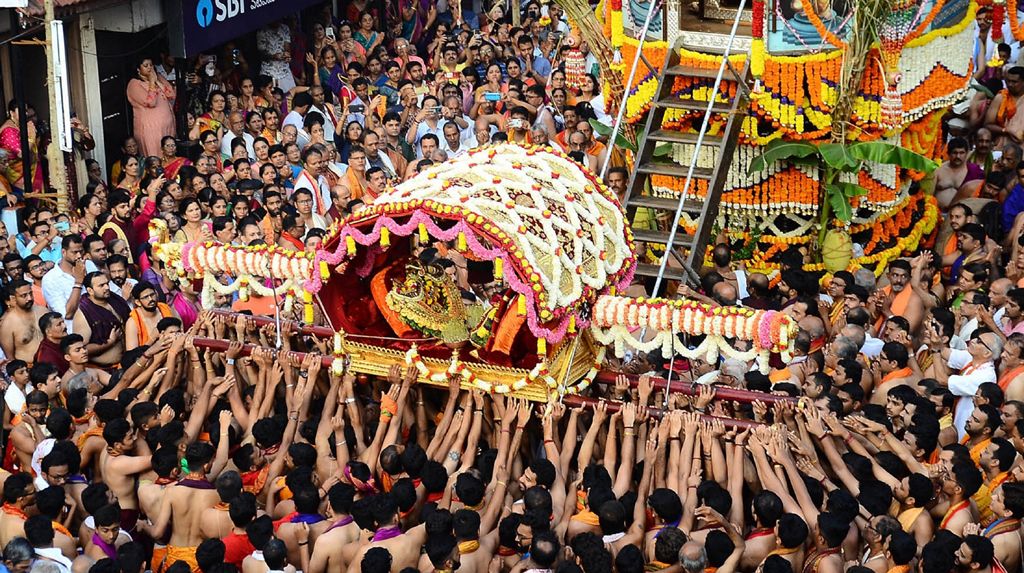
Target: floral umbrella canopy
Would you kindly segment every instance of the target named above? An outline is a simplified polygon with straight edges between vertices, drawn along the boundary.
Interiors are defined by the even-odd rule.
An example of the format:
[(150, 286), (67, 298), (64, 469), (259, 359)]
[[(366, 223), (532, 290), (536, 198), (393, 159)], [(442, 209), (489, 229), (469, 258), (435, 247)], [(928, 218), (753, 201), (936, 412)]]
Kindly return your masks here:
[[(552, 148), (507, 143), (475, 150), (442, 164), (435, 165), (377, 198), (371, 205), (347, 218), (316, 256), (316, 261), (333, 266), (356, 257), (360, 245), (373, 254), (389, 247), (393, 235), (404, 237), (418, 233), (423, 244), (431, 238), (455, 242), (468, 258), (494, 262), (495, 275), (503, 277), (525, 305), (531, 334), (558, 344), (566, 334), (589, 325), (589, 308), (600, 294), (612, 293), (629, 285), (636, 267), (632, 236), (621, 207), (614, 195), (589, 170)], [(320, 290), (319, 276), (306, 285), (313, 293)], [(364, 278), (374, 269), (369, 263), (356, 270)]]

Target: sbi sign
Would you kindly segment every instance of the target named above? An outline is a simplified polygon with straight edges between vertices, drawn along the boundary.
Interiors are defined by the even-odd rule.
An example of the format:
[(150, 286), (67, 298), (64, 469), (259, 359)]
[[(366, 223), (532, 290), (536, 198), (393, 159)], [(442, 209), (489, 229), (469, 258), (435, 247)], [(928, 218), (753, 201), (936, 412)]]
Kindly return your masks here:
[(199, 0), (196, 10), (196, 18), (199, 25), (204, 28), (210, 25), (214, 18), (219, 22), (222, 22), (245, 12), (244, 0)]

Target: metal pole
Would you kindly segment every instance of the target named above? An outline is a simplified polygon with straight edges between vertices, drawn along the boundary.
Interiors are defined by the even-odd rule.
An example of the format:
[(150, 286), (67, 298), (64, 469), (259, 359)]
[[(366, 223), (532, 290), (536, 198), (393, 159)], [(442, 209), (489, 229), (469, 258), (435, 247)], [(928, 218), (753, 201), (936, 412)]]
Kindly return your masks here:
[(620, 127), (623, 120), (627, 101), (630, 94), (630, 87), (635, 77), (642, 53), (642, 50), (646, 40), (647, 32), (655, 14), (660, 13), (662, 2), (653, 5), (648, 14), (641, 32), (637, 49), (627, 82), (625, 84), (623, 98), (619, 106), (617, 117), (610, 136), (608, 148), (609, 152), (606, 156), (600, 173), (599, 180), (603, 182), (607, 173), (610, 163), (609, 158), (611, 146), (615, 144)]
[(59, 142), (60, 132), (56, 102), (53, 53), (55, 49), (51, 23), (54, 19), (54, 9), (53, 0), (44, 0), (45, 12), (46, 45), (45, 50), (47, 65), (47, 85), (49, 104), (50, 136), (50, 143), (46, 153), (49, 165), (50, 185), (57, 193), (57, 209), (59, 213), (69, 213), (69, 205), (68, 188), (64, 158), (64, 153), (60, 148)]
[[(674, 240), (679, 226), (678, 222), (682, 215), (692, 181), (698, 155), (708, 129), (711, 115), (728, 61), (745, 5), (745, 0), (740, 0), (728, 42), (725, 48), (720, 68), (710, 95), (700, 131), (694, 149), (693, 156), (689, 165), (683, 191), (680, 196), (678, 207), (671, 224), (671, 228), (664, 253), (661, 259), (659, 270), (652, 293), (658, 293), (660, 288), (671, 252), (674, 248)], [(719, 157), (719, 162), (727, 159)]]

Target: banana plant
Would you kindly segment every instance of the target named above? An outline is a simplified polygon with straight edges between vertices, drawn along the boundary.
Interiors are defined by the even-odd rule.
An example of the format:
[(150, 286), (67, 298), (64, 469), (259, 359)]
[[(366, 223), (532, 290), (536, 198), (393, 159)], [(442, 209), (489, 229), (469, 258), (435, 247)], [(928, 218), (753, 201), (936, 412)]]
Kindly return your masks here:
[(834, 214), (836, 218), (847, 224), (851, 222), (853, 215), (852, 198), (868, 194), (868, 190), (857, 184), (839, 180), (841, 174), (857, 174), (866, 162), (888, 165), (896, 165), (902, 168), (926, 172), (934, 171), (940, 164), (915, 152), (890, 143), (879, 141), (858, 142), (843, 144), (826, 142), (818, 143), (803, 141), (786, 141), (779, 139), (769, 144), (762, 153), (752, 160), (747, 174), (753, 174), (764, 170), (777, 161), (784, 160), (797, 164), (817, 167), (822, 170), (821, 185), (823, 195), (819, 197), (819, 213), (820, 219), (819, 244), (823, 244), (830, 217)]

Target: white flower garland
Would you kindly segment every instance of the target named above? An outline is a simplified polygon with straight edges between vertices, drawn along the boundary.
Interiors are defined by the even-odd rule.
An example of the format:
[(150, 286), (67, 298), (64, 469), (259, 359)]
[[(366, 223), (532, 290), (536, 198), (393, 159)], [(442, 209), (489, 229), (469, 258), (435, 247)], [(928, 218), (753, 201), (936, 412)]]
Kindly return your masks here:
[(211, 276), (203, 281), (202, 302), (204, 308), (211, 308), (215, 307), (214, 293), (223, 294), (232, 294), (240, 291), (240, 299), (246, 300), (250, 290), (260, 297), (273, 296), (279, 296), (287, 294), (284, 312), (290, 312), (294, 300), (293, 293), (299, 292), (304, 282), (286, 278), (282, 284), (275, 288), (267, 287), (261, 284), (261, 280), (248, 275), (242, 275), (235, 279), (230, 284), (225, 285)]

